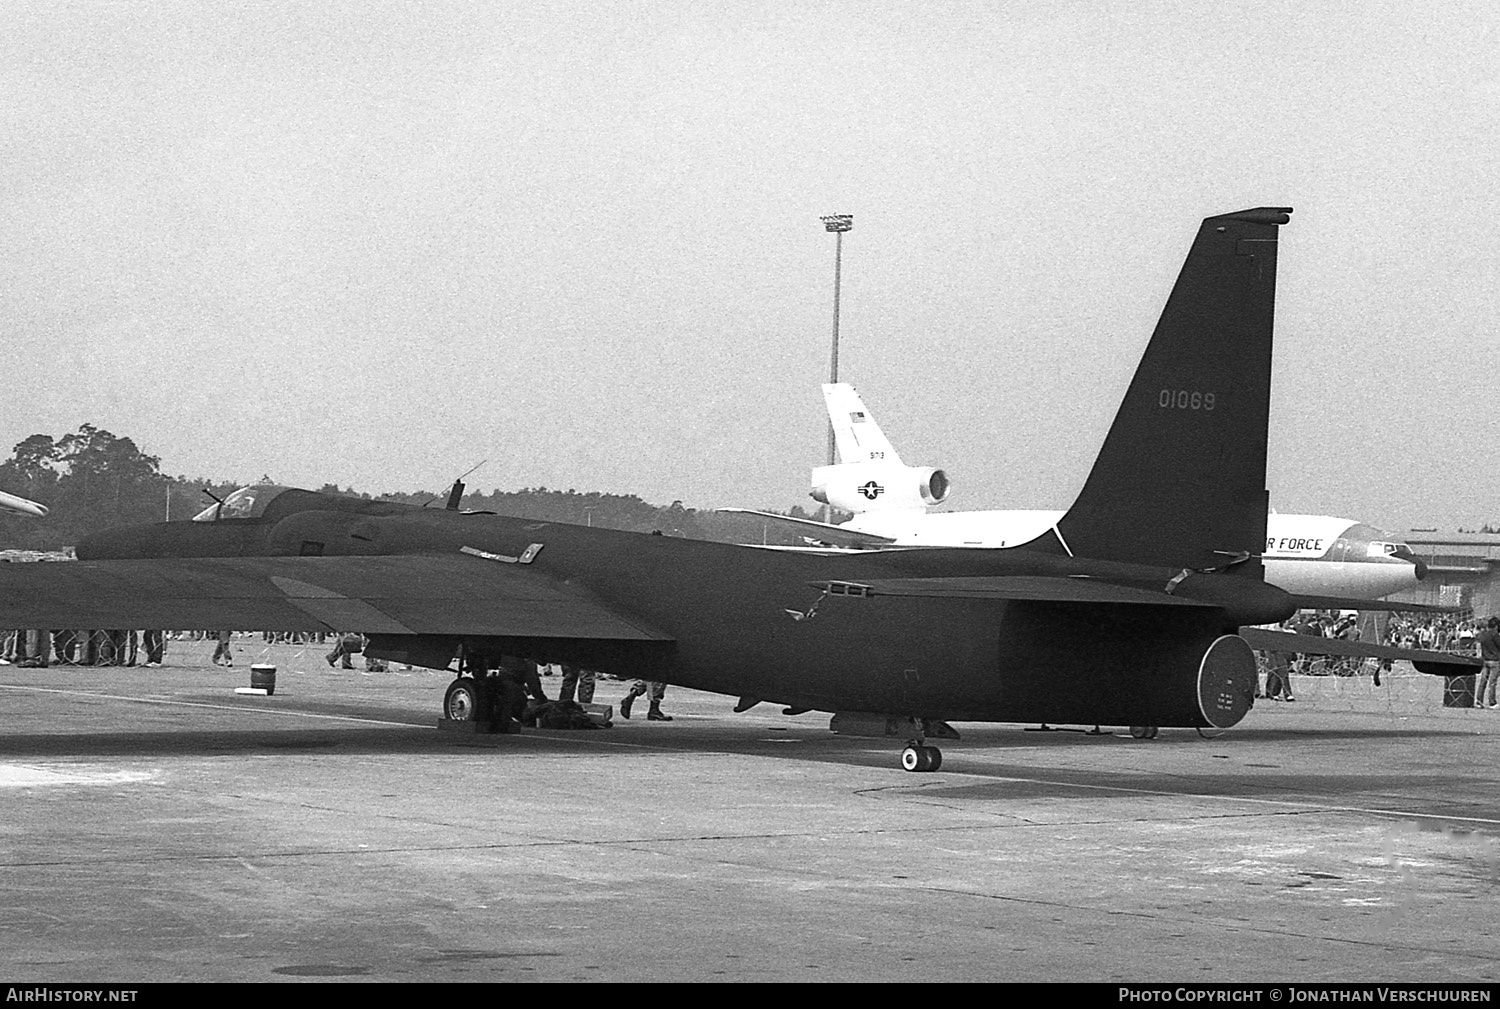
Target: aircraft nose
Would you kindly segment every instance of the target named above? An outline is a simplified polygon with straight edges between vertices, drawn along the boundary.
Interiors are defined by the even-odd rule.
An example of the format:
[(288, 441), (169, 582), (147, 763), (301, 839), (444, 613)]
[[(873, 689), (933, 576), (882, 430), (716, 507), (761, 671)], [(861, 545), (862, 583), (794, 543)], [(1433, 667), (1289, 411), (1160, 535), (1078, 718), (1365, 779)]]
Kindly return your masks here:
[(1398, 544), (1392, 552), (1392, 556), (1409, 561), (1415, 566), (1415, 576), (1419, 582), (1425, 579), (1428, 573), (1428, 565), (1414, 554), (1410, 547), (1404, 544)]

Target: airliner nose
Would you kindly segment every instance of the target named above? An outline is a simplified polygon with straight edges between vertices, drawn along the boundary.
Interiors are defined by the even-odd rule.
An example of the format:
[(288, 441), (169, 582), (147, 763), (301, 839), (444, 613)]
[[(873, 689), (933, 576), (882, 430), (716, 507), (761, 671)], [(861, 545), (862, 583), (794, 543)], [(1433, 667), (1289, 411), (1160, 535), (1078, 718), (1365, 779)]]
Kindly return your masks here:
[(1415, 576), (1419, 582), (1425, 579), (1428, 573), (1428, 565), (1414, 554), (1410, 547), (1404, 543), (1396, 545), (1391, 555), (1412, 562), (1415, 568)]

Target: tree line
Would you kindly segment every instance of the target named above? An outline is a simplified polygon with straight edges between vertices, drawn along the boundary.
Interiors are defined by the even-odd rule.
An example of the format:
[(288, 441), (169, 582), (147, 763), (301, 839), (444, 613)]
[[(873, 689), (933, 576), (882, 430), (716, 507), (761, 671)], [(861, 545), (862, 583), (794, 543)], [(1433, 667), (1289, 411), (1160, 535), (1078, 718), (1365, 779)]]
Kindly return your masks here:
[[(0, 489), (34, 500), (51, 509), (44, 519), (0, 513), (0, 549), (62, 550), (92, 532), (127, 524), (187, 520), (213, 504), (241, 486), (240, 482), (214, 478), (163, 475), (159, 457), (145, 453), (131, 440), (85, 422), (77, 431), (57, 437), (36, 433), (16, 445), (11, 456), (0, 464)], [(795, 533), (780, 530), (757, 518), (688, 508), (680, 500), (660, 507), (632, 495), (540, 488), (465, 494), (459, 506), (464, 509), (541, 520), (727, 542), (796, 545), (801, 542)], [(372, 494), (326, 484), (313, 490), (442, 508), (449, 492), (424, 490)], [(805, 518), (814, 517), (797, 505), (785, 514)], [(257, 483), (276, 483), (269, 474)]]

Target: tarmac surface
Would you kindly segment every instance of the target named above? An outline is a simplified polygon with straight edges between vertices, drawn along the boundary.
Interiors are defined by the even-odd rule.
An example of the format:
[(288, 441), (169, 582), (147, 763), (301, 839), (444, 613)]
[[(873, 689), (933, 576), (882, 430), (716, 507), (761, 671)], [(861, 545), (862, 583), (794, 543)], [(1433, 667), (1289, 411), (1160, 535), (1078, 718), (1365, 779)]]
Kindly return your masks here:
[[(436, 731), (446, 673), (331, 671), (318, 650), (242, 639), (234, 670), (208, 664), (213, 642), (170, 642), (165, 668), (0, 669), (0, 980), (12, 983), (194, 981), (786, 981), (1497, 982), (1500, 970), (1500, 712), (1442, 707), (1442, 681), (1406, 670), (1376, 689), (1367, 678), (1299, 678), (1297, 703), (1260, 702), (1241, 726), (1215, 739), (1170, 729), (1153, 741), (962, 722), (939, 773), (901, 772), (897, 741), (835, 736), (821, 714), (786, 717), (769, 704), (735, 716), (730, 698), (669, 687), (670, 723), (646, 723), (644, 703), (611, 730), (472, 737)], [(279, 666), (274, 697), (241, 696), (250, 661)], [(603, 680), (596, 701), (616, 704), (626, 684)]]

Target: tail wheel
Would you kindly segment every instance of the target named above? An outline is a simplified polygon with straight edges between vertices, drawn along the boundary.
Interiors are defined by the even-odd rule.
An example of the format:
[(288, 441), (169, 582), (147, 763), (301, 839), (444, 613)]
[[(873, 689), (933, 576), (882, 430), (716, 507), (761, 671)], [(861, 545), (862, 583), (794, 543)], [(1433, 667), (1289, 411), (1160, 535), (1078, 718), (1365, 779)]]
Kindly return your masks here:
[(472, 721), (477, 717), (480, 701), (478, 685), (472, 678), (464, 677), (454, 680), (447, 689), (443, 704), (443, 714), (446, 719), (453, 721)]
[(903, 769), (909, 772), (929, 772), (939, 770), (943, 758), (941, 752), (938, 748), (917, 744), (911, 744), (904, 748), (901, 755), (901, 762)]
[(1156, 726), (1130, 726), (1130, 732), (1133, 737), (1139, 739), (1155, 739), (1160, 729)]

